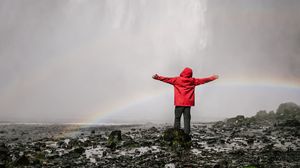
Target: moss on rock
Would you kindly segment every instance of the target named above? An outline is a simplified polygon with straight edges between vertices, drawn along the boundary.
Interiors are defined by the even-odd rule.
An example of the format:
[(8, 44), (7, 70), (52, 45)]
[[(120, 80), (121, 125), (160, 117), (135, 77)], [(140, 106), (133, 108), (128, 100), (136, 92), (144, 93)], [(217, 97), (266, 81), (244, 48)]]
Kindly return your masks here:
[(181, 129), (170, 128), (166, 130), (165, 130), (163, 134), (163, 139), (166, 143), (168, 145), (173, 149), (175, 150), (186, 149), (190, 149), (191, 145), (192, 145), (191, 141), (191, 137), (187, 134)]

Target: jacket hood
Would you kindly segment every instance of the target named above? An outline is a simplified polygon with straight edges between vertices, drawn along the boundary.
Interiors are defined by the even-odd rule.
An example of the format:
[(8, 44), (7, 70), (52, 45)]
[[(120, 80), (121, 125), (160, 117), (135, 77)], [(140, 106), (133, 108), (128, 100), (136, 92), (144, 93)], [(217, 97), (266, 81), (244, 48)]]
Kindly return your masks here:
[(180, 73), (180, 77), (191, 78), (193, 74), (192, 69), (187, 67)]

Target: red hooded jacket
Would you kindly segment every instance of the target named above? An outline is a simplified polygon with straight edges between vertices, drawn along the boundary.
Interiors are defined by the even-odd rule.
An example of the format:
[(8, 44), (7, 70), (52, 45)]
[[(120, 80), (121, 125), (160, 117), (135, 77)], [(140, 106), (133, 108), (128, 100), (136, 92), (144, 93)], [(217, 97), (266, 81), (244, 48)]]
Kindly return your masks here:
[(195, 86), (203, 84), (212, 81), (216, 79), (217, 78), (213, 76), (206, 78), (194, 78), (192, 77), (193, 73), (191, 68), (186, 68), (181, 72), (179, 77), (166, 77), (160, 76), (158, 75), (153, 78), (173, 85), (174, 87), (174, 105), (177, 106), (194, 106), (194, 97)]

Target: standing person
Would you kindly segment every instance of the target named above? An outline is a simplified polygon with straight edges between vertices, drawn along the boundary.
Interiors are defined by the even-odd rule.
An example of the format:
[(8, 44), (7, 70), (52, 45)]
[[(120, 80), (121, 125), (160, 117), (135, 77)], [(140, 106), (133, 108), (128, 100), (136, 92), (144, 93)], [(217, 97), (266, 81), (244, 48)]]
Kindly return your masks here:
[(155, 74), (152, 78), (158, 80), (168, 83), (174, 86), (174, 95), (175, 115), (174, 128), (180, 128), (180, 122), (182, 113), (184, 116), (184, 131), (186, 134), (190, 134), (190, 123), (191, 117), (190, 112), (191, 106), (194, 106), (194, 97), (195, 86), (207, 83), (216, 79), (218, 79), (218, 75), (214, 75), (206, 78), (194, 78), (192, 77), (193, 73), (191, 68), (186, 67), (182, 72), (181, 72), (179, 77), (166, 77)]

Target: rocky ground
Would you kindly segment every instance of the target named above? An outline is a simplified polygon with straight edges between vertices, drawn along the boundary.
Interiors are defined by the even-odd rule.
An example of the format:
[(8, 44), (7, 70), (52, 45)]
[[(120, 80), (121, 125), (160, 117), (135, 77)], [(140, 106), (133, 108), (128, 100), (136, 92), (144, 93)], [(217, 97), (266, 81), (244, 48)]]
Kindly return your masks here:
[(280, 105), (276, 112), (259, 111), (255, 116), (248, 118), (242, 116), (238, 116), (223, 121), (212, 123), (192, 123), (192, 134), (190, 138), (179, 130), (171, 129), (169, 124), (161, 125), (130, 125), (81, 127), (66, 125), (36, 125), (4, 124), (0, 125), (0, 167), (105, 167), (109, 168), (114, 167), (163, 167), (167, 168), (182, 167), (212, 167), (216, 168), (229, 167), (253, 168), (257, 167), (300, 167), (300, 107), (292, 103), (286, 103)]

